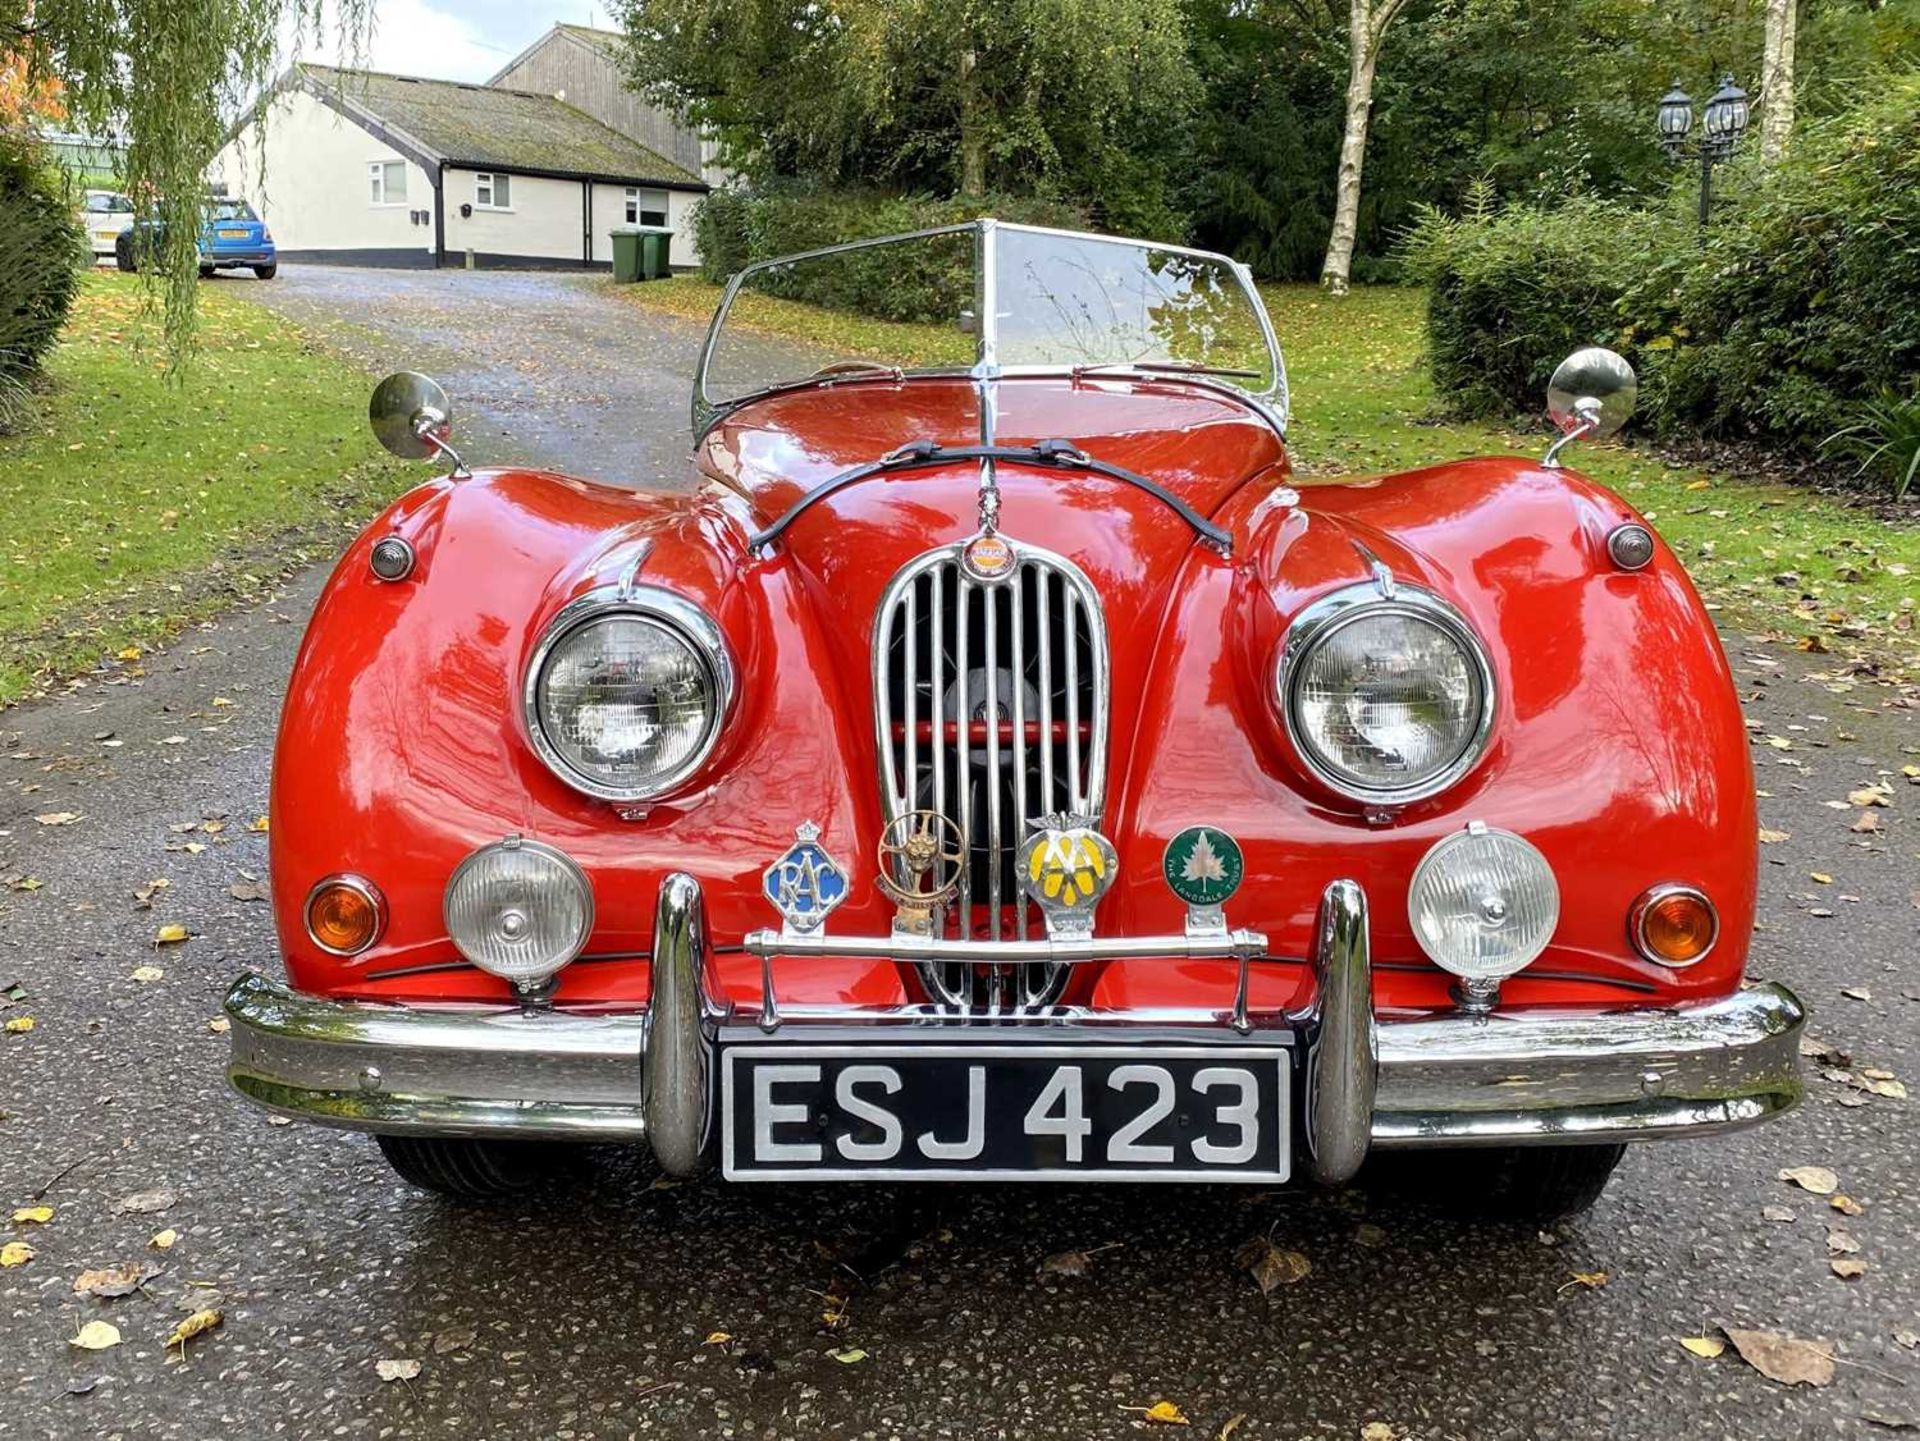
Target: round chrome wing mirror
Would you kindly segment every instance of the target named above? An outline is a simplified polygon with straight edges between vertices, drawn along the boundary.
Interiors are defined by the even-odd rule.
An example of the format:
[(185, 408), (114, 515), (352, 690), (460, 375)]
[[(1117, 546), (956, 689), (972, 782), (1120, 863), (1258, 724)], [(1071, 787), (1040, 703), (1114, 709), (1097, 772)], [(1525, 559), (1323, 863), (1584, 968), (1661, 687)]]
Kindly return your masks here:
[(425, 375), (403, 371), (389, 376), (374, 389), (369, 406), (369, 422), (376, 437), (386, 450), (404, 459), (425, 459), (451, 452), (447, 444), (451, 431), (451, 405), (442, 387)]
[(1558, 453), (1574, 439), (1603, 439), (1619, 431), (1633, 413), (1637, 396), (1637, 378), (1631, 365), (1615, 351), (1601, 347), (1588, 347), (1572, 353), (1558, 366), (1550, 380), (1548, 391), (1548, 413), (1561, 434), (1542, 461), (1547, 467), (1558, 468)]

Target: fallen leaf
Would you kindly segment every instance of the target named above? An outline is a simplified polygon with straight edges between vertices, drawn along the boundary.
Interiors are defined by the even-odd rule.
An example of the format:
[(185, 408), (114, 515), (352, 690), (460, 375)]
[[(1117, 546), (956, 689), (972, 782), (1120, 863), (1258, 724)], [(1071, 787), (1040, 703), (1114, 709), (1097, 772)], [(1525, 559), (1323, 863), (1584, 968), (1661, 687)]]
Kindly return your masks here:
[(1835, 1192), (1839, 1183), (1835, 1172), (1823, 1166), (1809, 1165), (1781, 1169), (1778, 1174), (1778, 1179), (1794, 1184), (1811, 1193), (1826, 1196)]
[(473, 1344), (478, 1333), (473, 1326), (449, 1328), (438, 1333), (433, 1338), (433, 1350), (436, 1355), (442, 1355), (465, 1349)]
[(12, 1241), (0, 1246), (0, 1268), (11, 1268), (26, 1264), (36, 1255), (34, 1248), (24, 1242)]
[(1908, 1349), (1920, 1349), (1920, 1331), (1906, 1330), (1893, 1332), (1893, 1338), (1896, 1343)]
[(178, 1232), (172, 1228), (167, 1228), (157, 1233), (150, 1238), (148, 1244), (152, 1248), (162, 1250), (172, 1249), (178, 1238)]
[(1889, 1099), (1903, 1100), (1907, 1098), (1907, 1089), (1901, 1081), (1890, 1079), (1885, 1080), (1873, 1079), (1863, 1081), (1863, 1087), (1874, 1094)]
[(1396, 1441), (1396, 1434), (1392, 1426), (1385, 1422), (1373, 1421), (1363, 1426), (1361, 1433), (1361, 1441)]
[(1770, 1380), (1785, 1385), (1803, 1384), (1817, 1387), (1831, 1384), (1835, 1375), (1835, 1360), (1831, 1343), (1799, 1339), (1779, 1332), (1730, 1328), (1723, 1328), (1742, 1359)]
[(113, 1298), (131, 1294), (159, 1272), (159, 1268), (141, 1263), (130, 1263), (118, 1266), (84, 1271), (73, 1283), (74, 1292), (104, 1298)]
[(270, 885), (263, 883), (237, 883), (229, 887), (228, 893), (231, 898), (241, 901), (264, 901), (269, 899), (271, 894)]
[(832, 1359), (841, 1364), (848, 1365), (856, 1364), (867, 1359), (869, 1354), (863, 1349), (855, 1347), (831, 1352)]
[(1763, 1219), (1778, 1223), (1792, 1223), (1796, 1218), (1796, 1213), (1785, 1207), (1770, 1205), (1762, 1208)]
[(732, 1341), (734, 1337), (729, 1333), (721, 1330), (717, 1330), (710, 1333), (701, 1344), (708, 1346), (723, 1346)]
[(1867, 1272), (1868, 1266), (1866, 1262), (1851, 1257), (1843, 1257), (1830, 1260), (1830, 1267), (1834, 1274), (1843, 1279), (1855, 1279)]
[(30, 1207), (17, 1208), (13, 1213), (12, 1220), (17, 1224), (45, 1224), (53, 1219), (55, 1212), (52, 1206), (39, 1205)]
[(1881, 831), (1881, 825), (1878, 816), (1872, 811), (1863, 811), (1849, 829), (1856, 833), (1875, 833)]
[(114, 1211), (124, 1214), (147, 1214), (164, 1211), (176, 1203), (177, 1195), (167, 1188), (156, 1188), (121, 1199), (115, 1204)]
[(1851, 1254), (1859, 1251), (1859, 1243), (1854, 1237), (1844, 1231), (1830, 1230), (1827, 1236), (1827, 1248), (1830, 1254)]
[(215, 1034), (224, 1034), (230, 1032), (230, 1020), (223, 1016), (210, 1019), (207, 1023), (208, 1031)]
[(34, 1017), (27, 1016), (20, 1016), (7, 1019), (4, 1023), (4, 1031), (9, 1034), (22, 1034), (32, 1031), (35, 1025)]
[(164, 970), (158, 966), (144, 965), (136, 968), (130, 974), (130, 979), (137, 982), (148, 983), (160, 980), (164, 977)]
[(1830, 1199), (1829, 1204), (1834, 1210), (1846, 1215), (1856, 1217), (1862, 1215), (1865, 1209), (1863, 1205), (1852, 1198), (1843, 1194), (1835, 1194)]
[(69, 1340), (69, 1345), (81, 1349), (97, 1351), (107, 1349), (120, 1344), (122, 1339), (120, 1331), (110, 1322), (95, 1319), (80, 1326), (77, 1334)]
[(1558, 1288), (1560, 1294), (1576, 1287), (1583, 1287), (1597, 1289), (1605, 1286), (1611, 1277), (1609, 1272), (1603, 1270), (1591, 1272), (1572, 1272), (1570, 1280)]
[(255, 833), (266, 833), (269, 829), (269, 816), (262, 814), (249, 823), (248, 830)]
[(1817, 883), (1825, 885), (1833, 883), (1833, 877), (1829, 874), (1818, 872), (1809, 872), (1810, 878)]
[(37, 815), (35, 819), (41, 826), (61, 826), (74, 823), (83, 818), (80, 813), (68, 812), (55, 812)]
[(1850, 792), (1847, 798), (1851, 805), (1863, 807), (1886, 807), (1890, 805), (1890, 791), (1877, 787), (1865, 787)]
[(1122, 1407), (1123, 1410), (1139, 1412), (1152, 1422), (1163, 1424), (1186, 1426), (1191, 1424), (1189, 1418), (1171, 1401), (1158, 1401), (1147, 1407)]
[(1057, 1253), (1044, 1259), (1039, 1268), (1042, 1273), (1072, 1277), (1083, 1277), (1090, 1272), (1093, 1257), (1101, 1252), (1115, 1248), (1119, 1243), (1111, 1243), (1085, 1250), (1073, 1250)]
[(140, 659), (142, 652), (138, 646), (129, 646), (120, 650), (117, 654), (119, 659), (123, 661), (134, 661)]
[(156, 934), (154, 944), (157, 946), (180, 943), (189, 939), (189, 933), (186, 927), (179, 923), (170, 923), (160, 927)]
[(1858, 987), (1843, 987), (1840, 992), (1844, 997), (1861, 1001), (1871, 1001), (1871, 988), (1860, 986)]
[(1302, 1253), (1278, 1248), (1267, 1236), (1255, 1236), (1244, 1243), (1235, 1254), (1235, 1262), (1252, 1276), (1264, 1298), (1279, 1286), (1296, 1284), (1311, 1273), (1311, 1263)]
[(1235, 1413), (1226, 1420), (1221, 1426), (1215, 1437), (1215, 1441), (1228, 1441), (1239, 1429), (1246, 1420), (1246, 1413)]
[(1717, 1357), (1724, 1353), (1726, 1343), (1717, 1336), (1682, 1337), (1680, 1344), (1693, 1355), (1708, 1359)]
[(1775, 844), (1787, 841), (1790, 837), (1791, 832), (1761, 827), (1758, 833), (1759, 841), (1764, 844)]
[(1356, 1226), (1354, 1240), (1356, 1244), (1366, 1248), (1374, 1249), (1386, 1246), (1388, 1239), (1387, 1232), (1377, 1224), (1362, 1222)]
[(422, 1363), (415, 1359), (378, 1359), (375, 1364), (376, 1373), (381, 1381), (410, 1380), (418, 1376), (422, 1368)]

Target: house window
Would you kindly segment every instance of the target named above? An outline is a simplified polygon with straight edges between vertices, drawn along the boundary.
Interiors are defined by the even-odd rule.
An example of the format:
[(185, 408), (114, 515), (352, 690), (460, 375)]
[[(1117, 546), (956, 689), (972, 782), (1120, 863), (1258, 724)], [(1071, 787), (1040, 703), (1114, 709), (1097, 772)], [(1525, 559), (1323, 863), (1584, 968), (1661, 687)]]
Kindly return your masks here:
[(406, 167), (404, 162), (374, 162), (369, 165), (370, 203), (375, 206), (404, 204), (407, 198)]
[(627, 224), (639, 224), (665, 227), (668, 222), (668, 199), (666, 191), (628, 187), (625, 192), (625, 219)]
[(511, 207), (510, 177), (506, 174), (481, 172), (476, 174), (475, 187), (475, 204), (477, 208), (505, 210)]

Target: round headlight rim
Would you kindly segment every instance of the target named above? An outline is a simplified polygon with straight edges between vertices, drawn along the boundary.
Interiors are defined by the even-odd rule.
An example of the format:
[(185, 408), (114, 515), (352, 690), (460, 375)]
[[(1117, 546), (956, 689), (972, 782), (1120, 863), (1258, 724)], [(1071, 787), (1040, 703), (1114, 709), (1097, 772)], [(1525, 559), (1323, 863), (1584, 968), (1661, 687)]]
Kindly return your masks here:
[[(524, 990), (542, 987), (581, 956), (591, 942), (597, 918), (597, 899), (591, 878), (573, 857), (558, 847), (539, 840), (517, 835), (510, 835), (472, 850), (455, 866), (442, 891), (441, 910), (442, 923), (461, 958), (476, 969)], [(468, 956), (453, 939), (448, 913), (458, 882), (475, 865), (503, 848), (536, 854), (555, 861), (578, 883), (583, 900), (583, 921), (579, 940), (570, 953), (544, 977), (527, 980), (502, 975)]]
[[(654, 586), (614, 586), (598, 587), (564, 606), (550, 621), (530, 656), (521, 690), (522, 715), (531, 745), (550, 771), (570, 787), (592, 797), (612, 802), (652, 801), (672, 795), (703, 768), (716, 746), (732, 709), (736, 688), (736, 669), (721, 627), (698, 605), (679, 594)], [(540, 716), (540, 687), (546, 665), (556, 647), (584, 627), (623, 614), (655, 624), (688, 647), (706, 671), (716, 702), (699, 744), (683, 763), (643, 786), (612, 786), (573, 767), (547, 735)]]
[[(1287, 628), (1276, 667), (1275, 698), (1290, 745), (1312, 777), (1343, 798), (1366, 805), (1401, 807), (1431, 798), (1455, 786), (1477, 765), (1487, 751), (1498, 709), (1495, 679), (1487, 651), (1464, 614), (1440, 596), (1422, 587), (1397, 582), (1389, 593), (1372, 580), (1329, 593), (1305, 607)], [(1458, 756), (1443, 769), (1411, 786), (1367, 787), (1324, 762), (1310, 739), (1298, 715), (1295, 688), (1307, 660), (1335, 635), (1352, 623), (1382, 615), (1399, 615), (1431, 625), (1454, 640), (1468, 660), (1479, 688), (1479, 706), (1469, 738)]]

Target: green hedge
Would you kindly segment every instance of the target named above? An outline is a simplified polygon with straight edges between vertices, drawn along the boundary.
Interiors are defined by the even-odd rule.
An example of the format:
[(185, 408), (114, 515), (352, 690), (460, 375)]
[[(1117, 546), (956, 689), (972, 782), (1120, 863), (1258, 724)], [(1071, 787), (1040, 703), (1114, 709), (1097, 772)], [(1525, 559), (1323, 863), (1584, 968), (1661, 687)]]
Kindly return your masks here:
[(1677, 181), (1671, 205), (1653, 211), (1579, 200), (1551, 210), (1517, 207), (1455, 219), (1428, 214), (1410, 237), (1405, 250), (1414, 274), (1429, 285), (1428, 339), (1433, 379), (1450, 407), (1464, 414), (1539, 413), (1550, 370), (1573, 347), (1600, 342), (1621, 349), (1641, 372), (1641, 423), (1665, 435), (1752, 438), (1808, 454), (1874, 397), (1913, 395), (1920, 386), (1920, 73), (1886, 81), (1867, 106), (1800, 132), (1790, 160), (1764, 173), (1749, 159), (1720, 171), (1721, 198), (1704, 241), (1690, 219), (1693, 172)]
[(60, 332), (77, 289), (84, 236), (63, 185), (34, 148), (12, 136), (0, 135), (0, 433), (16, 427), (24, 417), (27, 385)]
[[(754, 192), (723, 188), (703, 199), (693, 221), (701, 253), (703, 278), (719, 284), (754, 262), (850, 241), (952, 225), (988, 215), (1010, 221), (1086, 229), (1086, 212), (1065, 203), (998, 196), (972, 202), (867, 191), (776, 189)], [(814, 263), (788, 272), (763, 273), (754, 287), (781, 297), (892, 321), (949, 323), (970, 301), (973, 289), (971, 244), (958, 238), (949, 245), (852, 253), (829, 263)]]

